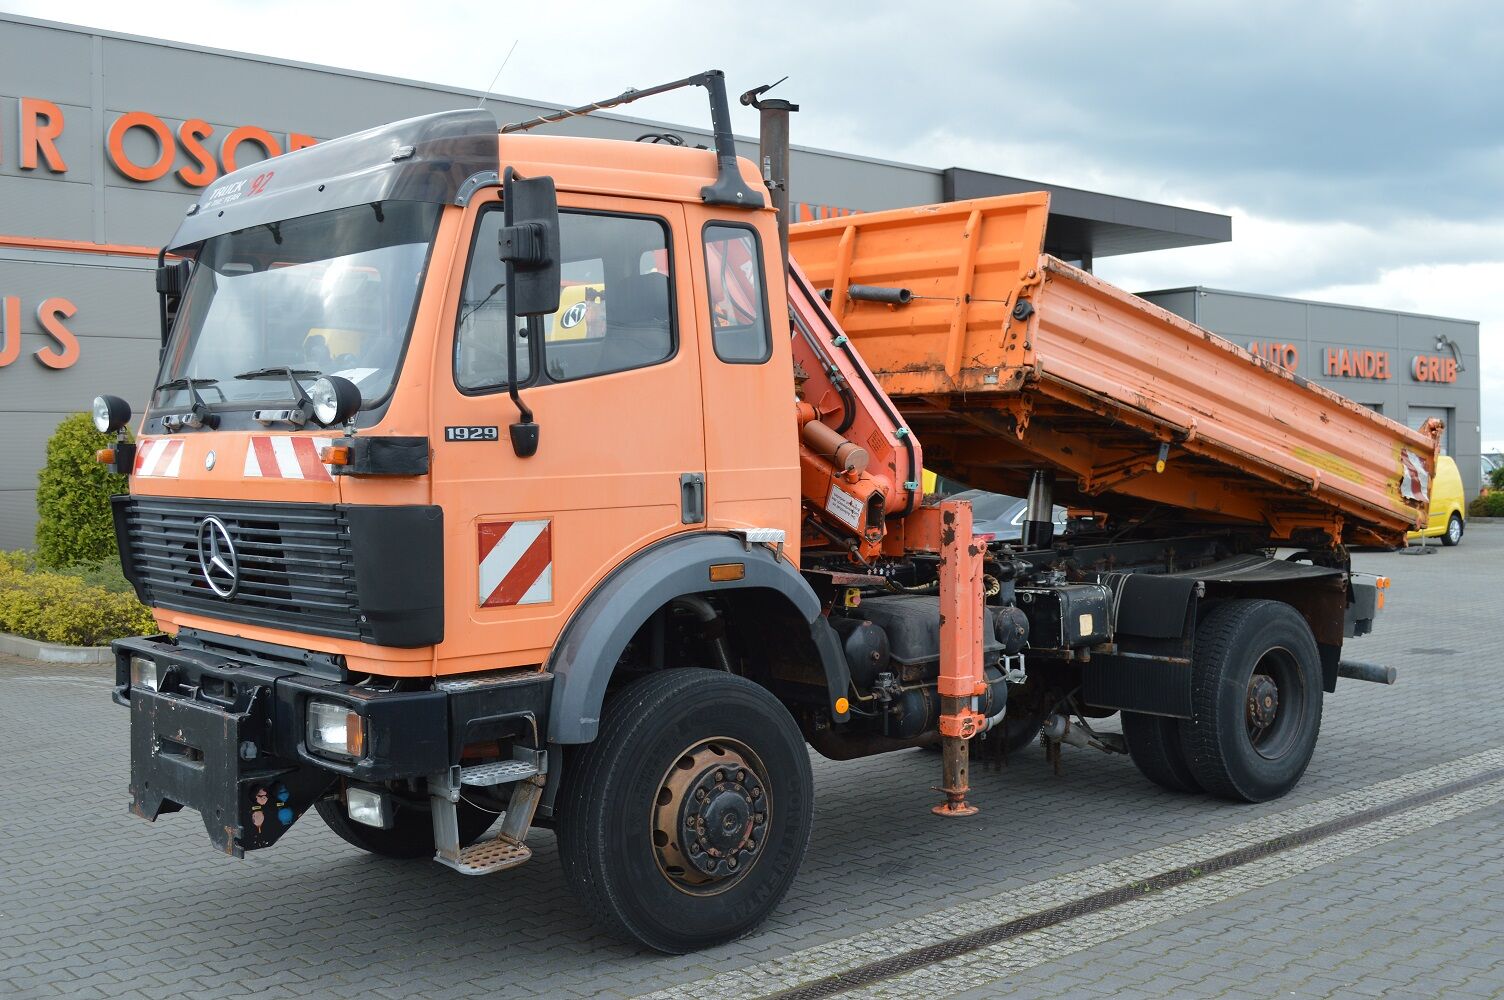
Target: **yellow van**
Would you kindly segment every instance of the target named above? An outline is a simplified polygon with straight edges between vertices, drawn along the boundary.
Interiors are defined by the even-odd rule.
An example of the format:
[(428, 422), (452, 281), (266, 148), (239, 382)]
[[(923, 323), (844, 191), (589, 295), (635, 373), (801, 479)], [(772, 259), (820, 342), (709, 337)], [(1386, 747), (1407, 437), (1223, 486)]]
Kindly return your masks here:
[(1443, 455), (1438, 458), (1436, 472), (1431, 485), (1430, 507), (1427, 525), (1423, 532), (1410, 532), (1406, 539), (1413, 542), (1423, 537), (1430, 538), (1440, 537), (1444, 545), (1455, 546), (1461, 541), (1465, 525), (1465, 502), (1464, 489), (1456, 463), (1451, 457)]

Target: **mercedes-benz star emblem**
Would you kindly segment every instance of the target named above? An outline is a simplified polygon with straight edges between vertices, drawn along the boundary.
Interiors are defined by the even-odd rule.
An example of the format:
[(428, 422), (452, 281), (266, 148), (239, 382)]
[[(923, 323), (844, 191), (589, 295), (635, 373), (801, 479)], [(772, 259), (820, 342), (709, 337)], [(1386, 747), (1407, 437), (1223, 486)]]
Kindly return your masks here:
[(209, 587), (219, 596), (227, 599), (233, 597), (238, 589), (239, 577), (238, 557), (228, 528), (219, 518), (211, 516), (205, 518), (199, 523), (197, 535), (197, 547), (199, 561), (203, 575)]

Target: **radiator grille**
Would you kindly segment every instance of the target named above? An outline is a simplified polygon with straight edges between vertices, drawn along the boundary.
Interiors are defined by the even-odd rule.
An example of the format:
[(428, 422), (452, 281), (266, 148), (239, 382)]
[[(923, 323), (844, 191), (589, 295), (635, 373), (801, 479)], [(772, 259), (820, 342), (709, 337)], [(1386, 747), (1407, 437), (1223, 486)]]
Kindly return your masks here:
[[(130, 560), (149, 604), (162, 608), (197, 613), (222, 619), (316, 634), (371, 641), (357, 598), (350, 527), (343, 510), (331, 505), (295, 504), (132, 497), (125, 504)], [(231, 598), (221, 598), (207, 585), (199, 561), (198, 540), (201, 521), (211, 515), (220, 519), (228, 529), (239, 564), (239, 588)]]

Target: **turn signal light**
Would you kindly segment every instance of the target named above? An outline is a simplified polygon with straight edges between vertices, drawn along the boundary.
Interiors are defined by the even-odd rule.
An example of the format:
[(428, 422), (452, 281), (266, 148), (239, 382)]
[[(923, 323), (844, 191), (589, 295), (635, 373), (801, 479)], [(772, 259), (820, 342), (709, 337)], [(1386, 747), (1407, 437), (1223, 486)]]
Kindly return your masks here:
[(1377, 592), (1376, 610), (1381, 610), (1385, 607), (1386, 592), (1391, 583), (1390, 578), (1383, 576), (1378, 576), (1375, 581)]
[(95, 456), (96, 461), (102, 464), (114, 464), (116, 458), (116, 454), (113, 448), (106, 447), (96, 451)]
[(713, 582), (727, 582), (741, 580), (745, 577), (745, 564), (741, 562), (713, 564), (709, 567), (709, 579)]
[(351, 447), (344, 445), (331, 445), (323, 448), (320, 453), (320, 459), (322, 463), (327, 465), (344, 466), (350, 464)]
[(834, 708), (838, 714), (845, 714), (849, 711), (850, 705), (849, 700), (845, 697), (839, 697), (834, 704)]

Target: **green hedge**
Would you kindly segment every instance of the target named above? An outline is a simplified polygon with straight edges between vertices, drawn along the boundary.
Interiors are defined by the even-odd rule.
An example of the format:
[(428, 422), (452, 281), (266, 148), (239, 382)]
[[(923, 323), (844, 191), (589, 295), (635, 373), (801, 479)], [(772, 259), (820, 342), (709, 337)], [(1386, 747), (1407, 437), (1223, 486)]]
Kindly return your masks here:
[(1468, 510), (1469, 516), (1504, 517), (1504, 491), (1495, 490), (1486, 495), (1477, 497), (1469, 506)]
[(140, 604), (117, 566), (109, 563), (80, 564), (58, 572), (40, 569), (29, 553), (0, 551), (0, 631), (46, 642), (94, 647), (125, 636), (152, 634), (158, 631), (148, 610)]
[(38, 520), (36, 535), (38, 562), (47, 569), (90, 563), (101, 563), (118, 557), (109, 496), (127, 492), (127, 477), (112, 472), (94, 458), (97, 451), (114, 443), (114, 438), (97, 432), (88, 413), (76, 413), (62, 419), (48, 442), (46, 464), (39, 474), (36, 501)]

